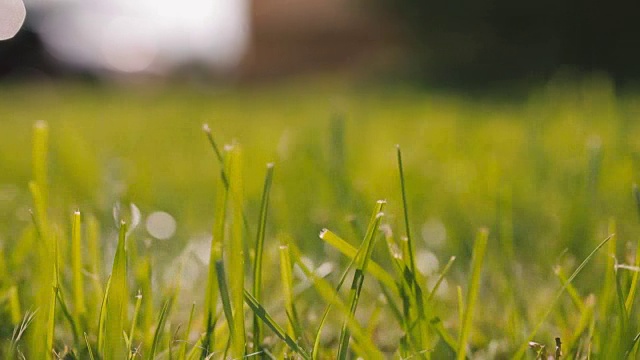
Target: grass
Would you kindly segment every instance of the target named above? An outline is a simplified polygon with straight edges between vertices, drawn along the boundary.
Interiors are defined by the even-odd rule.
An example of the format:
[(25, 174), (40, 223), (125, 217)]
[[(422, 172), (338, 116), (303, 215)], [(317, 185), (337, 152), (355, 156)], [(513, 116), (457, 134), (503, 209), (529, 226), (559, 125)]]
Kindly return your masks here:
[[(218, 91), (177, 86), (171, 89), (95, 87), (85, 84), (1, 85), (0, 112), (0, 314), (0, 357), (10, 359), (174, 359), (263, 358), (472, 359), (561, 357), (566, 359), (637, 358), (640, 339), (638, 300), (640, 230), (637, 183), (640, 172), (640, 126), (633, 120), (640, 110), (640, 95), (616, 93), (608, 80), (597, 77), (570, 82), (556, 81), (522, 99), (472, 98), (400, 87), (356, 87), (326, 83)], [(165, 210), (176, 220), (177, 228), (167, 241), (156, 237), (149, 214)]]

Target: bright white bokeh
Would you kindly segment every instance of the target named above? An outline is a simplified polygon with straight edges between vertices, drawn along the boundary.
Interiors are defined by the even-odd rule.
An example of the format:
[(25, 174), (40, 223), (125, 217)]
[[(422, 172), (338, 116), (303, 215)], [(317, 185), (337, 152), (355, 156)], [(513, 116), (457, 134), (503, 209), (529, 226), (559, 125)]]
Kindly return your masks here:
[(6, 40), (14, 37), (23, 25), (26, 15), (26, 10), (22, 0), (0, 0), (0, 40)]
[(63, 0), (27, 0), (27, 6), (38, 10), (40, 15), (34, 25), (43, 38), (50, 51), (59, 59), (80, 67), (104, 69), (121, 72), (162, 72), (186, 63), (199, 62), (222, 70), (231, 68), (237, 64), (247, 48), (249, 37), (249, 0)]
[(155, 238), (161, 240), (165, 240), (171, 238), (175, 234), (176, 228), (176, 222), (174, 218), (168, 213), (160, 211), (151, 213), (146, 220), (146, 228), (148, 233)]

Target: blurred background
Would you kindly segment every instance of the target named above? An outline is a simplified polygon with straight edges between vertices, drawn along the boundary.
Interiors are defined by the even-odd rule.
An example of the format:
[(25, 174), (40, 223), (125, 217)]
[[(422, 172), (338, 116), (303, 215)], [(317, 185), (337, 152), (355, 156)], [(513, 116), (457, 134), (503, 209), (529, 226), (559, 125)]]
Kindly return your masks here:
[[(133, 233), (137, 245), (159, 265), (153, 269), (158, 288), (170, 282), (184, 261), (184, 304), (198, 298), (206, 276), (219, 166), (201, 127), (207, 122), (220, 146), (237, 141), (242, 144), (248, 244), (254, 241), (267, 162), (276, 162), (267, 229), (268, 267), (277, 265), (279, 239), (292, 238), (315, 263), (345, 264), (345, 259), (317, 239), (320, 229), (327, 227), (357, 245), (376, 199), (388, 199), (384, 221), (399, 237), (405, 234), (394, 145), (402, 144), (411, 224), (426, 274), (436, 274), (453, 254), (458, 260), (443, 294), (442, 317), (448, 330), (456, 325), (457, 285), (465, 283), (477, 228), (489, 227), (488, 273), (481, 297), (485, 311), (477, 317), (483, 336), (473, 341), (487, 351), (486, 358), (509, 358), (522, 335), (518, 321), (501, 317), (515, 314), (525, 323), (537, 323), (535, 314), (545, 309), (558, 282), (550, 269), (558, 264), (570, 272), (608, 233), (617, 232), (619, 262), (633, 265), (640, 225), (631, 189), (640, 177), (640, 97), (635, 86), (640, 78), (640, 2), (621, 1), (392, 0), (25, 0), (27, 20), (15, 38), (0, 42), (0, 249), (17, 258), (6, 267), (22, 280), (30, 277), (28, 231), (34, 230), (28, 209), (33, 205), (27, 184), (33, 177), (31, 150), (32, 124), (44, 119), (50, 128), (49, 177), (51, 222), (69, 232), (69, 215), (78, 208), (98, 220), (105, 274), (115, 251), (117, 231), (112, 217), (114, 204), (136, 204), (142, 220)], [(607, 258), (603, 254), (576, 284), (585, 295), (601, 286)], [(550, 340), (559, 333), (552, 323), (543, 330)], [(560, 327), (565, 333), (577, 327), (569, 319)], [(383, 253), (374, 256), (388, 265)]]
[(264, 81), (318, 73), (337, 72), (343, 74), (374, 75), (378, 78), (416, 81), (429, 86), (464, 88), (539, 83), (560, 72), (603, 72), (622, 85), (633, 83), (640, 74), (640, 24), (634, 17), (640, 9), (640, 5), (626, 1), (599, 2), (570, 0), (561, 3), (545, 0), (522, 4), (504, 0), (481, 1), (351, 0), (268, 0), (262, 1), (240, 0), (132, 1), (120, 0), (25, 0), (28, 11), (26, 24), (14, 39), (0, 43), (0, 75), (4, 78), (30, 78), (78, 75), (93, 78), (192, 78), (219, 83)]

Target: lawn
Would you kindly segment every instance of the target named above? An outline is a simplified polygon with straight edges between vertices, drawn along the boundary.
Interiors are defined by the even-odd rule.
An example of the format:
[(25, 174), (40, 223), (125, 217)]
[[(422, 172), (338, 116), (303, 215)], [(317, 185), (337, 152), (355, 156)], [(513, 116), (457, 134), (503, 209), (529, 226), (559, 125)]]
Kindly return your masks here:
[(7, 84), (0, 85), (0, 354), (4, 358), (152, 359), (253, 358), (458, 358), (487, 359), (556, 356), (556, 337), (561, 340), (563, 358), (636, 358), (640, 316), (636, 296), (640, 257), (636, 257), (640, 235), (637, 193), (632, 189), (640, 174), (639, 96), (633, 93), (617, 94), (608, 80), (594, 77), (571, 81), (555, 81), (520, 98), (488, 95), (475, 97), (396, 85), (349, 84), (337, 81), (316, 81), (234, 88), (135, 85), (128, 86), (69, 83)]

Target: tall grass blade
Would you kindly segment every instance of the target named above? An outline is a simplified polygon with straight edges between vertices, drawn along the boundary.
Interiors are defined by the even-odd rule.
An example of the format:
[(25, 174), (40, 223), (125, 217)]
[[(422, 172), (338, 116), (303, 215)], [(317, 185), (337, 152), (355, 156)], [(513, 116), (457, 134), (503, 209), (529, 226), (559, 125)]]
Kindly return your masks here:
[[(640, 276), (640, 272), (634, 271), (632, 277), (631, 283), (625, 302), (625, 306), (627, 313), (631, 313), (632, 308), (635, 301), (637, 291), (638, 281)], [(640, 268), (640, 239), (639, 239), (636, 246), (636, 252), (634, 261), (634, 265), (636, 268)]]
[[(566, 285), (563, 285), (557, 292), (550, 304), (547, 310), (527, 337), (514, 356), (514, 359), (520, 359), (523, 357), (529, 346), (529, 342), (533, 340), (538, 331), (544, 323), (553, 310), (555, 305), (566, 290)], [(591, 252), (580, 264), (567, 280), (567, 284), (571, 284), (575, 278), (582, 270), (599, 250), (612, 239), (613, 235), (610, 235), (597, 245)]]
[(87, 350), (88, 355), (90, 360), (95, 360), (95, 356), (94, 356), (92, 348), (86, 332), (82, 335), (84, 335), (85, 342)]
[[(383, 215), (382, 210), (386, 201), (378, 201), (369, 223), (366, 235), (361, 246), (365, 249), (356, 260), (355, 264), (356, 268), (353, 279), (349, 299), (349, 315), (352, 319), (355, 315), (364, 281), (364, 275), (373, 250), (373, 247), (380, 222), (380, 220)], [(338, 359), (343, 360), (347, 358), (349, 343), (351, 335), (346, 320), (342, 327), (338, 348)]]
[(471, 267), (471, 276), (469, 280), (467, 302), (466, 307), (464, 312), (460, 339), (459, 340), (459, 348), (457, 354), (457, 359), (462, 360), (466, 359), (467, 343), (472, 327), (472, 318), (476, 306), (481, 280), (481, 276), (488, 239), (488, 229), (481, 229), (478, 233), (474, 244)]
[(135, 328), (136, 330), (138, 316), (143, 298), (142, 294), (139, 290), (136, 296), (136, 301), (130, 329), (128, 336), (129, 342), (127, 345), (127, 359), (133, 359), (132, 349), (132, 345), (135, 337)]
[(282, 288), (282, 296), (284, 299), (286, 313), (288, 318), (287, 327), (287, 331), (290, 336), (295, 339), (298, 339), (300, 335), (297, 331), (300, 327), (297, 323), (297, 315), (294, 306), (293, 281), (292, 270), (292, 265), (290, 257), (288, 241), (284, 235), (281, 238), (281, 243), (279, 248), (280, 260), (280, 269)]
[(193, 303), (191, 309), (189, 316), (189, 319), (184, 334), (178, 355), (178, 360), (186, 360), (187, 358), (187, 347), (189, 339), (191, 332), (194, 316), (195, 310), (195, 303)]
[(455, 256), (451, 256), (449, 260), (441, 272), (436, 282), (430, 292), (427, 298), (427, 302), (431, 301), (437, 292), (438, 290), (445, 278), (452, 266), (456, 258)]
[(72, 239), (71, 243), (72, 249), (72, 262), (73, 284), (73, 293), (74, 297), (73, 302), (75, 306), (74, 309), (75, 320), (78, 324), (82, 323), (86, 311), (83, 276), (83, 269), (81, 235), (81, 212), (78, 210), (73, 213), (72, 228)]
[(226, 276), (224, 268), (224, 264), (222, 260), (218, 260), (215, 264), (218, 282), (218, 287), (220, 292), (220, 296), (222, 304), (223, 312), (225, 316), (229, 330), (230, 337), (233, 339), (234, 335), (234, 326), (233, 311), (230, 298), (230, 290), (228, 285), (226, 281)]
[(366, 332), (351, 315), (350, 308), (342, 301), (337, 293), (329, 283), (324, 279), (320, 277), (313, 272), (308, 267), (301, 259), (300, 252), (293, 243), (289, 244), (292, 258), (293, 261), (313, 284), (319, 294), (327, 304), (332, 304), (338, 310), (340, 314), (345, 320), (350, 331), (354, 338), (362, 347), (368, 359), (383, 359), (384, 356), (372, 341), (367, 337)]
[(410, 323), (416, 323), (416, 333), (414, 337), (419, 339), (418, 348), (419, 351), (426, 350), (425, 348), (429, 343), (428, 324), (424, 304), (423, 293), (420, 284), (424, 283), (416, 269), (414, 244), (412, 238), (405, 181), (401, 150), (399, 145), (396, 145), (397, 153), (397, 160), (402, 199), (406, 239), (402, 244), (402, 250), (405, 255), (404, 260), (406, 268), (402, 271), (413, 299), (409, 300), (413, 303), (411, 307), (416, 309), (408, 312), (412, 313)]
[[(207, 286), (205, 297), (205, 309), (206, 319), (205, 317), (206, 331), (203, 346), (205, 354), (215, 349), (215, 337), (214, 330), (217, 319), (217, 301), (219, 294), (218, 278), (217, 274), (216, 265), (217, 261), (222, 261), (222, 250), (225, 233), (225, 228), (227, 212), (227, 206), (229, 194), (228, 188), (226, 180), (221, 179), (216, 188), (215, 214), (212, 237)], [(229, 159), (224, 159), (224, 168), (228, 170), (229, 166)]]
[(300, 347), (296, 342), (296, 341), (289, 336), (284, 329), (282, 329), (268, 313), (261, 304), (259, 304), (253, 296), (246, 290), (244, 292), (244, 297), (247, 304), (252, 310), (263, 322), (268, 327), (274, 332), (274, 334), (284, 341), (289, 348), (299, 354), (304, 360), (310, 360), (311, 358), (307, 351)]
[(45, 341), (46, 345), (46, 352), (47, 350), (46, 358), (54, 360), (55, 358), (54, 344), (55, 334), (55, 321), (56, 299), (56, 288), (55, 285), (52, 289), (51, 301), (49, 305), (49, 310), (47, 324), (47, 329)]
[[(343, 285), (347, 277), (354, 265), (360, 251), (364, 251), (364, 247), (360, 247), (356, 252), (354, 256), (350, 257), (350, 261), (348, 265), (341, 276), (335, 290), (336, 297), (332, 301), (327, 304), (324, 312), (322, 316), (316, 332), (312, 353), (313, 360), (317, 360), (319, 358), (320, 350), (320, 345), (322, 330), (328, 317), (330, 311), (334, 301), (341, 301), (337, 296)], [(327, 229), (323, 229), (323, 230), (320, 234), (320, 238), (323, 238), (324, 234), (329, 231)], [(382, 286), (383, 291), (386, 290)]]
[[(359, 250), (354, 247), (346, 241), (331, 231), (324, 228), (320, 234), (320, 238), (346, 256), (351, 259), (356, 259)], [(385, 270), (381, 266), (371, 259), (367, 268), (367, 272), (382, 283), (386, 288), (390, 290), (396, 295), (398, 295), (397, 287), (394, 278)]]
[(408, 244), (407, 251), (408, 249), (408, 257), (407, 261), (410, 267), (411, 272), (415, 274), (415, 261), (413, 244), (411, 234), (406, 191), (404, 172), (403, 167), (401, 150), (399, 145), (397, 145), (397, 159), (399, 174), (403, 206), (404, 220), (406, 236)]
[(245, 274), (245, 245), (243, 235), (243, 195), (241, 147), (237, 144), (228, 150), (230, 157), (230, 177), (229, 192), (232, 197), (231, 207), (232, 209), (232, 216), (231, 233), (228, 250), (227, 257), (229, 269), (229, 286), (232, 308), (233, 306), (233, 327), (232, 346), (234, 358), (242, 358), (245, 354), (245, 335), (244, 312), (244, 302), (243, 297)]
[(110, 288), (107, 299), (105, 329), (104, 360), (111, 360), (122, 359), (126, 353), (126, 349), (123, 334), (125, 331), (125, 326), (128, 308), (127, 260), (126, 239), (127, 231), (128, 227), (126, 222), (121, 219), (119, 231), (118, 243), (112, 268)]
[[(267, 171), (264, 183), (262, 195), (258, 228), (255, 245), (255, 257), (253, 267), (253, 295), (259, 303), (262, 301), (262, 277), (263, 271), (262, 267), (263, 261), (264, 244), (268, 207), (270, 190), (272, 182), (274, 165), (272, 162), (267, 165)], [(254, 314), (253, 319), (253, 331), (254, 351), (259, 351), (263, 340), (263, 326), (258, 316)]]
[(157, 351), (159, 343), (160, 343), (160, 339), (164, 330), (170, 304), (170, 300), (166, 300), (164, 304), (160, 313), (157, 325), (155, 329), (153, 340), (147, 359), (151, 360), (155, 359), (155, 355)]
[(98, 353), (103, 359), (105, 356), (105, 336), (106, 324), (107, 302), (111, 285), (111, 276), (109, 276), (105, 289), (99, 313), (98, 322), (98, 334), (97, 338), (98, 348)]
[(615, 274), (609, 270), (614, 268), (615, 264), (617, 242), (616, 227), (615, 219), (610, 219), (608, 225), (608, 233), (612, 235), (607, 247), (607, 259), (604, 283), (602, 287), (600, 306), (600, 314), (608, 314), (613, 299), (615, 288)]

